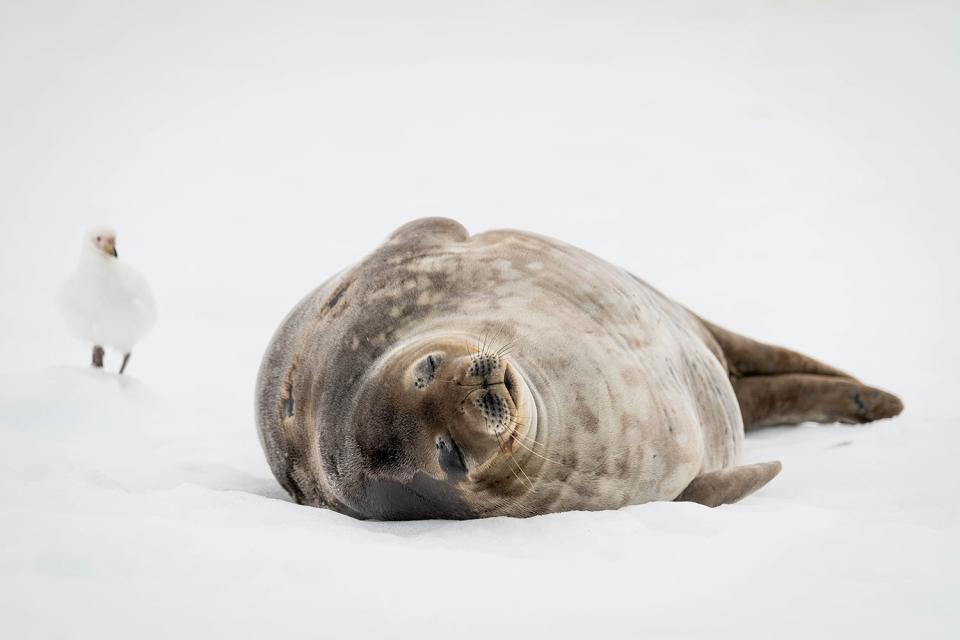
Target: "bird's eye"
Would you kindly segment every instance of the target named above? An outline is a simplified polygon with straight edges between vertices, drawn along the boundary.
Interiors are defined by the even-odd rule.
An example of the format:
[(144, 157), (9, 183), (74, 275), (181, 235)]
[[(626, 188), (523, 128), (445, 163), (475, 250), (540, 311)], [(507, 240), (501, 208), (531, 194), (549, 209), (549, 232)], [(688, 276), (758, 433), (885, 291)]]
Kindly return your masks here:
[(97, 242), (100, 242), (101, 241), (101, 237), (99, 236), (97, 236), (96, 239)]

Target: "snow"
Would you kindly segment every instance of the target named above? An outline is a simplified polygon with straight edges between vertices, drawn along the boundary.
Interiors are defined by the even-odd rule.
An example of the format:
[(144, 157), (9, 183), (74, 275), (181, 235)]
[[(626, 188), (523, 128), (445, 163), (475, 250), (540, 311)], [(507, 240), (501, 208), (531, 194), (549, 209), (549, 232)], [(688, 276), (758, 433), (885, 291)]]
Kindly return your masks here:
[[(953, 462), (960, 446), (957, 215), (960, 202), (960, 10), (955, 3), (624, 3), (274, 3), (195, 1), (140, 6), (105, 0), (76, 4), (33, 0), (0, 4), (0, 291), (0, 633), (4, 638), (217, 637), (564, 637), (955, 637), (960, 629), (960, 527)], [(452, 215), (473, 231), (509, 226), (540, 232), (577, 244), (619, 264), (723, 327), (810, 353), (903, 397), (907, 409), (900, 418), (863, 427), (810, 425), (765, 430), (747, 437), (744, 462), (781, 459), (785, 469), (770, 485), (741, 503), (712, 510), (690, 504), (649, 504), (616, 511), (466, 522), (373, 523), (292, 504), (269, 474), (255, 434), (251, 397), (259, 358), (276, 324), (308, 289), (372, 249), (397, 225), (420, 215)], [(115, 375), (119, 354), (108, 352), (107, 371), (88, 370), (89, 346), (71, 339), (55, 309), (55, 291), (75, 263), (77, 238), (98, 222), (117, 227), (119, 252), (150, 280), (160, 309), (158, 325), (135, 350), (126, 376)]]

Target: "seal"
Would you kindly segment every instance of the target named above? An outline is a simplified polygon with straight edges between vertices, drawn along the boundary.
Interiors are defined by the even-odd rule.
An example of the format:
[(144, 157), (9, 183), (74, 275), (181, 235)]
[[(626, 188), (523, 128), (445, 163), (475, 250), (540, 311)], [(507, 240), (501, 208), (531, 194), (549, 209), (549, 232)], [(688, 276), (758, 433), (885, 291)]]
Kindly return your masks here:
[(402, 226), (360, 263), (337, 274), (305, 297), (285, 318), (267, 347), (256, 385), (256, 415), (261, 442), (273, 474), (295, 501), (366, 519), (463, 519), (493, 516), (528, 516), (571, 510), (601, 510), (654, 501), (684, 500), (712, 506), (734, 502), (763, 486), (780, 471), (779, 461), (737, 467), (745, 429), (806, 421), (862, 423), (899, 414), (901, 400), (809, 357), (742, 337), (703, 320), (627, 272), (575, 247), (535, 234), (502, 229), (472, 236), (454, 220), (428, 217)]

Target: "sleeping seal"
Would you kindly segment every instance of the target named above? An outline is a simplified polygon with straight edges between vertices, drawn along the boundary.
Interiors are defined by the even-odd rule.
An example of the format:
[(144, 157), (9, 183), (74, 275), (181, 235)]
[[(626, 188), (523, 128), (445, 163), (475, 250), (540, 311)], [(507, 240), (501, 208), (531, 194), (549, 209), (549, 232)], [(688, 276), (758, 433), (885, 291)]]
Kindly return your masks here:
[(257, 380), (256, 413), (261, 442), (275, 477), (298, 503), (326, 507), (358, 518), (399, 519), (525, 516), (570, 510), (600, 510), (659, 500), (684, 500), (714, 506), (735, 501), (763, 486), (779, 472), (779, 462), (736, 466), (745, 428), (808, 421), (862, 423), (899, 414), (903, 404), (893, 395), (864, 385), (843, 372), (795, 352), (750, 340), (706, 322), (627, 272), (570, 245), (526, 232), (494, 231), (472, 236), (456, 221), (432, 218), (414, 221), (398, 229), (373, 254), (316, 288), (287, 315), (267, 348)]

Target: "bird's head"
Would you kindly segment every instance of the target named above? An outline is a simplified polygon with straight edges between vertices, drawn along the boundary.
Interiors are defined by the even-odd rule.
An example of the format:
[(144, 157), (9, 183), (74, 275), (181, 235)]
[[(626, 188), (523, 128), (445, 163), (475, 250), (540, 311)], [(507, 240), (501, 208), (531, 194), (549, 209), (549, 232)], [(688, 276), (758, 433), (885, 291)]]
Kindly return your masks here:
[(108, 256), (116, 258), (118, 255), (116, 248), (116, 234), (114, 230), (108, 227), (97, 227), (90, 230), (88, 234), (88, 242), (98, 251)]

